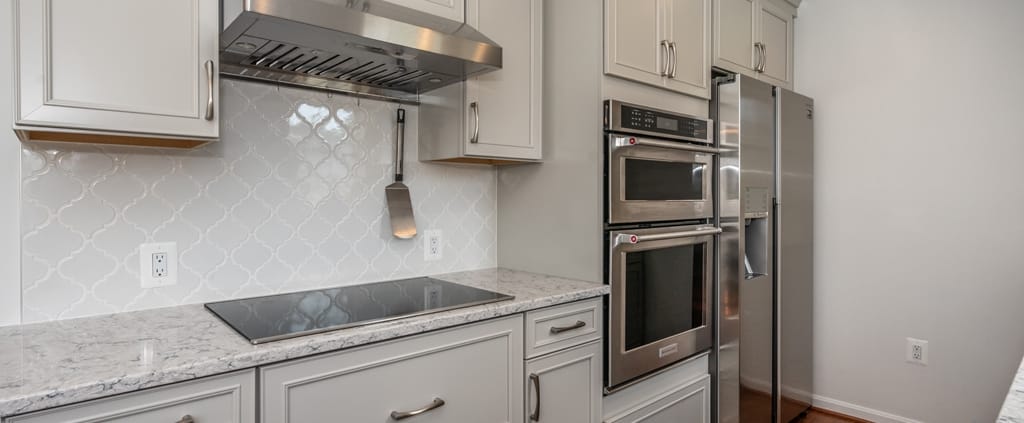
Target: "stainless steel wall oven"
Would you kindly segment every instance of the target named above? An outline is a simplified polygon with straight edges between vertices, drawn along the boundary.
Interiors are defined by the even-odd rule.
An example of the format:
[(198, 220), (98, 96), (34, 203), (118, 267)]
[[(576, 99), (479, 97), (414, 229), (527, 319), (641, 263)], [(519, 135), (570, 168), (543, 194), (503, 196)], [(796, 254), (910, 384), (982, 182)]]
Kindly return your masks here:
[(714, 211), (713, 175), (715, 150), (711, 146), (711, 120), (610, 100), (605, 103), (606, 181), (606, 208), (605, 231), (606, 253), (606, 283), (612, 286), (606, 309), (607, 327), (606, 391), (611, 392), (662, 368), (712, 348), (712, 309), (715, 239), (721, 230), (711, 224)]

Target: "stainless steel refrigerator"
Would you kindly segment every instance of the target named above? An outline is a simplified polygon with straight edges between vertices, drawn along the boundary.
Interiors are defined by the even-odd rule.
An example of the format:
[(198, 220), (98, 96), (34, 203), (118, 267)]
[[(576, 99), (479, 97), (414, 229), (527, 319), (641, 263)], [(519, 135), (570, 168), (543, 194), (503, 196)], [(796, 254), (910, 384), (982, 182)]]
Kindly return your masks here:
[(809, 98), (746, 76), (717, 77), (713, 115), (719, 126), (719, 223), (723, 230), (719, 243), (715, 364), (717, 368), (716, 395), (718, 421), (723, 423), (742, 422), (790, 422), (810, 408), (813, 386), (812, 326), (813, 308), (813, 100)]

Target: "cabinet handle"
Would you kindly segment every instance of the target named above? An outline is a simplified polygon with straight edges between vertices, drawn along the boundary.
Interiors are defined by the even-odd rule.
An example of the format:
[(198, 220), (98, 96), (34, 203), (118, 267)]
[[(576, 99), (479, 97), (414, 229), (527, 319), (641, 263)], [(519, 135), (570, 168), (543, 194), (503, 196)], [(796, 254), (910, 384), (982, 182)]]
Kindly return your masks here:
[(475, 121), (474, 132), (469, 142), (475, 144), (479, 142), (480, 126), (480, 118), (479, 107), (477, 102), (470, 103), (470, 108), (473, 112)]
[(668, 72), (668, 77), (673, 79), (676, 77), (677, 63), (677, 59), (676, 42), (669, 42), (669, 50), (671, 54), (670, 65), (670, 69)]
[(212, 60), (205, 61), (205, 68), (206, 72), (208, 93), (207, 106), (205, 117), (206, 120), (210, 121), (214, 120), (214, 64)]
[(763, 73), (765, 70), (767, 59), (766, 48), (766, 44), (762, 43), (760, 43), (761, 55), (762, 58), (761, 65), (759, 72)]
[(760, 67), (762, 59), (760, 46), (761, 42), (755, 42), (754, 45), (755, 62), (753, 70), (756, 72), (760, 72)]
[(532, 373), (528, 376), (533, 385), (536, 393), (536, 401), (535, 406), (533, 411), (529, 417), (531, 421), (539, 421), (540, 416), (541, 398), (540, 380), (539, 375)]
[(660, 44), (662, 55), (662, 65), (660, 71), (660, 75), (664, 77), (669, 75), (668, 69), (669, 67), (669, 60), (668, 58), (670, 54), (669, 49), (669, 44), (667, 40), (661, 40)]
[(195, 422), (194, 418), (190, 415), (184, 415), (177, 423), (195, 423)]
[(550, 327), (550, 334), (559, 334), (564, 332), (582, 328), (586, 326), (586, 323), (583, 321), (578, 321), (574, 324), (569, 326), (561, 327)]
[(445, 401), (440, 398), (434, 398), (431, 404), (419, 409), (411, 411), (401, 412), (395, 411), (391, 412), (390, 417), (394, 420), (401, 420), (421, 414), (425, 413), (432, 410), (436, 409), (445, 405)]

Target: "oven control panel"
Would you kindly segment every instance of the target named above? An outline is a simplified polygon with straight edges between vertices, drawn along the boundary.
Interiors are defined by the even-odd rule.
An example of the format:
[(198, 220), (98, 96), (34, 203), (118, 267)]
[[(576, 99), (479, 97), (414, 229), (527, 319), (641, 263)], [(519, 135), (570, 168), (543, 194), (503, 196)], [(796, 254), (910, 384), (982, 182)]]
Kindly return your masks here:
[(605, 100), (605, 130), (610, 131), (644, 134), (668, 138), (711, 144), (712, 121), (708, 119), (645, 107), (613, 100)]

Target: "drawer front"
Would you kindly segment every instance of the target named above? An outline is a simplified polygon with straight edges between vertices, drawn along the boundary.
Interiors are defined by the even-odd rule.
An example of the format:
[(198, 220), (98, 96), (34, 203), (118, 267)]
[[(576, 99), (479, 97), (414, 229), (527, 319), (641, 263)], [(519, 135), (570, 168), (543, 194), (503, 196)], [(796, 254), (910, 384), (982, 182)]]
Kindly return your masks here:
[(81, 403), (11, 418), (4, 422), (11, 423), (130, 423), (150, 422), (169, 423), (188, 422), (187, 415), (196, 423), (255, 423), (255, 370), (211, 377), (183, 383)]
[(522, 422), (523, 396), (522, 317), (515, 317), (473, 325), (372, 346), (261, 368), (261, 384), (263, 395), (261, 406), (262, 421), (286, 423), (319, 423), (335, 421), (364, 422), (393, 422), (392, 412), (409, 412), (437, 406), (406, 421), (420, 423), (462, 422), (491, 423)]
[(706, 375), (701, 378), (665, 393), (658, 395), (628, 411), (605, 420), (608, 423), (710, 423), (710, 376)]
[(597, 298), (533, 311), (526, 313), (526, 331), (525, 354), (528, 359), (552, 352), (582, 344), (601, 338), (603, 333), (603, 304), (601, 298)]

